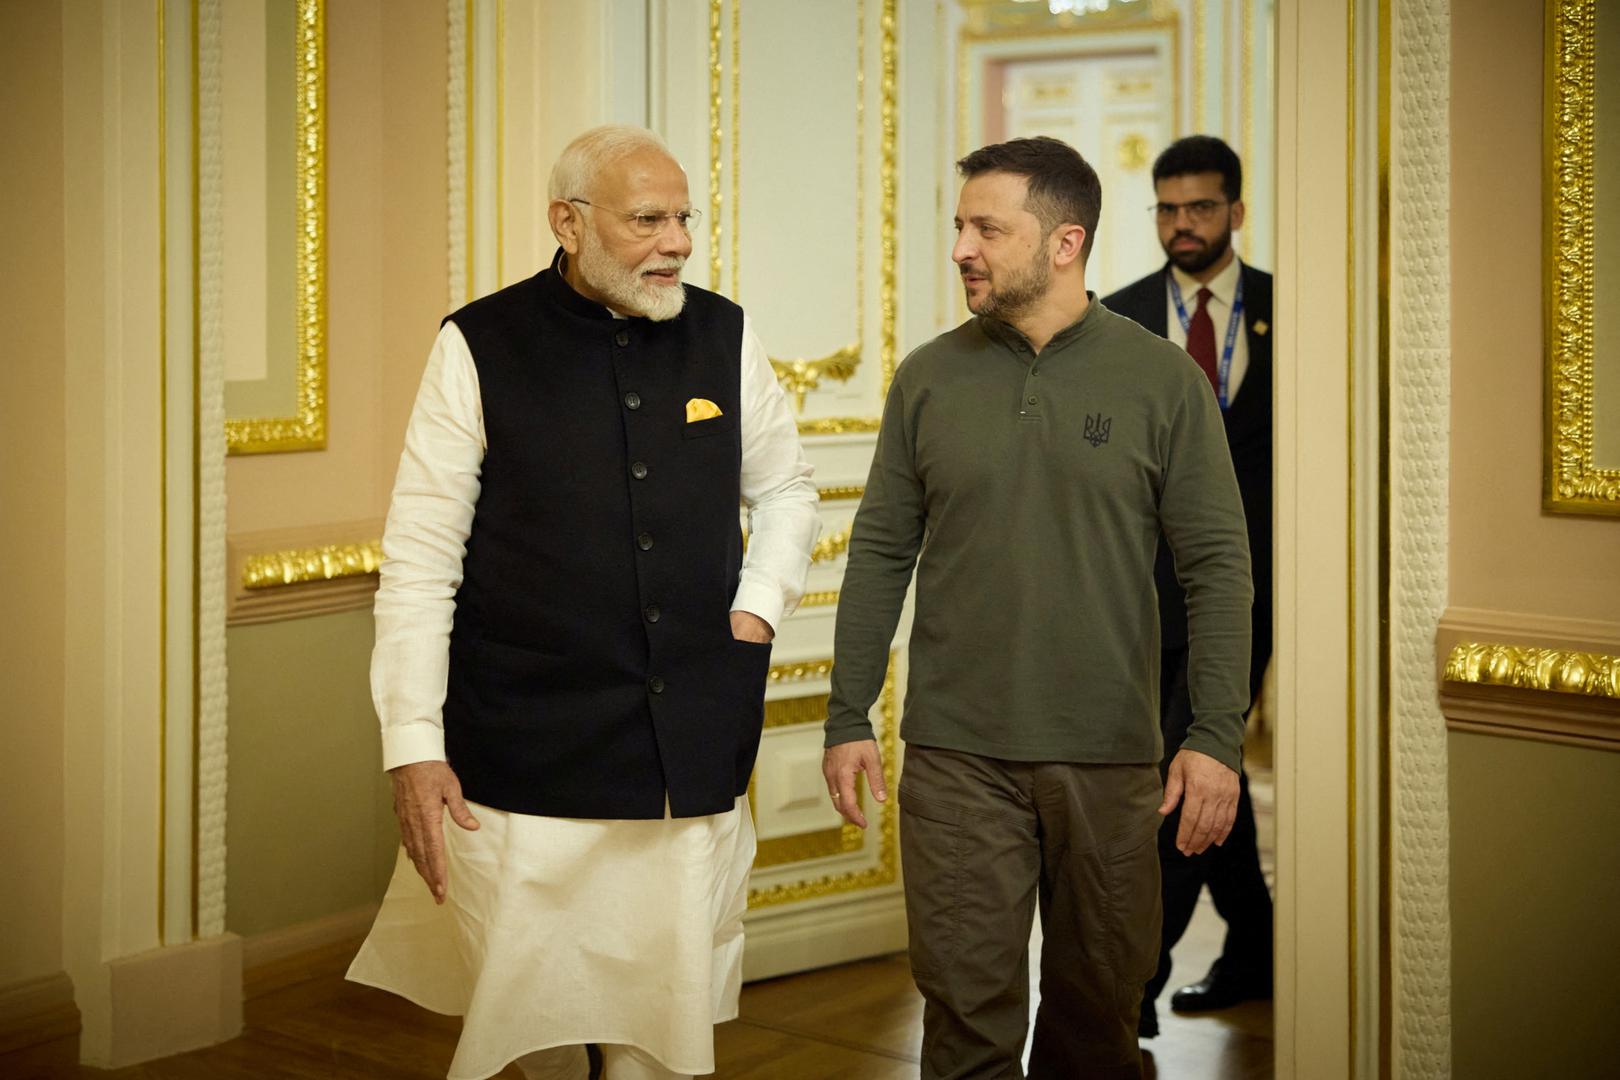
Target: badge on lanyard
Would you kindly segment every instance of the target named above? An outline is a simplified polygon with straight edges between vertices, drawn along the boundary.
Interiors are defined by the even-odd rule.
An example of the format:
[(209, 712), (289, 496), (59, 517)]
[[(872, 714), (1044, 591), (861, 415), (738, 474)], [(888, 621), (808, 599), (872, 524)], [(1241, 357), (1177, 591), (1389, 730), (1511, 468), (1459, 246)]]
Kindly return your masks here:
[[(1243, 305), (1243, 282), (1240, 274), (1235, 292), (1226, 336), (1218, 367), (1219, 386), (1217, 394), (1220, 408), (1224, 411), (1229, 407), (1229, 377), (1238, 329), (1242, 323)], [(1179, 321), (1185, 336), (1190, 329), (1190, 317), (1185, 307), (1181, 290), (1175, 277), (1172, 273), (1168, 278), (1172, 297)]]

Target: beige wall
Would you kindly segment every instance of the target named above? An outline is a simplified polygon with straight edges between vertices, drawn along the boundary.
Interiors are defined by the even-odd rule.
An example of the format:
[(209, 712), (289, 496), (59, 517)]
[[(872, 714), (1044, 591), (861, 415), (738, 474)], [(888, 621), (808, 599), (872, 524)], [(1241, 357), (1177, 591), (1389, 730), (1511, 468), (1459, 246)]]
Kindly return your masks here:
[(1620, 1027), (1613, 1016), (1615, 960), (1620, 954), (1620, 874), (1615, 873), (1614, 840), (1620, 833), (1620, 754), (1460, 733), (1449, 739), (1452, 813), (1453, 1075), (1474, 1080), (1518, 1080), (1530, 1077), (1596, 1077), (1612, 1074), (1620, 1057)]
[(355, 908), (381, 899), (396, 849), (389, 783), (379, 767), (381, 750), (366, 675), (371, 639), (370, 612), (359, 611), (231, 629), (228, 636), (229, 690), (232, 708), (229, 748), (231, 775), (228, 797), (227, 929), (248, 936)]
[[(308, 527), (382, 517), (418, 380), (447, 299), (446, 212), (446, 36), (444, 5), (436, 0), (354, 1), (327, 7), (329, 403), (329, 443), (325, 451), (231, 458), (227, 473), (229, 533)], [(230, 756), (228, 824), (227, 927), (250, 936), (379, 900), (396, 841), (367, 679), (371, 633), (369, 610), (229, 630)], [(326, 541), (370, 539), (333, 533)]]
[(63, 831), (60, 805), (63, 771), (63, 702), (66, 511), (65, 501), (62, 30), (60, 7), (12, 1), (0, 4), (0, 39), (9, 42), (11, 54), (0, 68), (0, 140), (0, 230), (8, 249), (0, 264), (0, 289), (9, 310), (6, 356), (0, 363), (0, 550), (6, 552), (5, 618), (0, 619), (0, 655), (4, 661), (6, 702), (0, 726), (0, 757), (9, 780), (0, 786), (0, 820), (6, 823), (2, 862), (9, 868), (4, 917), (0, 919), (0, 987), (62, 969), (62, 917)]
[[(1450, 605), (1543, 616), (1620, 621), (1620, 518), (1581, 518), (1541, 513), (1543, 339), (1541, 309), (1542, 5), (1516, 0), (1454, 0), (1452, 7), (1452, 388)], [(1453, 1044), (1455, 1075), (1480, 1078), (1599, 1075), (1620, 1057), (1620, 1030), (1602, 1007), (1613, 998), (1613, 959), (1620, 951), (1614, 913), (1620, 905), (1611, 844), (1620, 831), (1620, 754), (1457, 733), (1449, 739), (1452, 856)]]

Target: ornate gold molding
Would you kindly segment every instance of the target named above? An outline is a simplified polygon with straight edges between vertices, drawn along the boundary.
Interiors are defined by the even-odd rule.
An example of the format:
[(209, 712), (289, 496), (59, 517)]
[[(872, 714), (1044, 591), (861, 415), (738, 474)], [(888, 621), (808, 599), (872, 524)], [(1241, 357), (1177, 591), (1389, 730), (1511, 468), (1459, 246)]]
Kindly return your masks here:
[(880, 363), (882, 375), (880, 396), (887, 395), (896, 367), (897, 284), (896, 271), (897, 236), (896, 221), (897, 189), (897, 79), (896, 0), (883, 0), (880, 18), (881, 33), (880, 74), (881, 140), (880, 147)]
[(852, 523), (846, 523), (844, 526), (821, 538), (816, 542), (812, 550), (811, 560), (813, 564), (833, 560), (846, 553), (849, 545)]
[(325, 0), (297, 0), (295, 19), (296, 142), (295, 161), (297, 371), (295, 412), (291, 417), (228, 419), (225, 424), (227, 453), (242, 454), (323, 449), (326, 444), (327, 393), (326, 374), (325, 37)]
[(768, 683), (778, 683), (804, 681), (825, 678), (829, 675), (832, 667), (832, 660), (828, 658), (823, 660), (804, 661), (774, 665), (768, 670)]
[(878, 432), (880, 425), (880, 418), (850, 417), (804, 419), (798, 422), (798, 430), (801, 435), (867, 434)]
[(823, 591), (810, 592), (803, 595), (798, 606), (802, 608), (825, 606), (832, 606), (837, 604), (839, 596), (839, 590), (827, 590)]
[[(750, 890), (748, 906), (753, 909), (894, 884), (898, 876), (898, 819), (896, 777), (898, 742), (898, 719), (895, 654), (891, 653), (880, 699), (880, 720), (878, 740), (883, 760), (883, 779), (890, 796), (882, 805), (877, 826), (879, 845), (876, 864), (862, 869)], [(814, 663), (825, 675), (831, 671), (831, 659)], [(864, 842), (864, 835), (856, 828), (856, 836)]]
[(377, 573), (383, 558), (380, 539), (356, 543), (330, 545), (249, 555), (244, 561), (241, 576), (241, 587), (252, 590), (361, 576)]
[(722, 275), (722, 260), (721, 251), (722, 229), (721, 155), (722, 145), (722, 69), (721, 54), (722, 0), (710, 0), (709, 69), (709, 150), (710, 229), (709, 250), (710, 273), (709, 290), (720, 292)]
[(825, 357), (815, 359), (769, 360), (783, 390), (794, 397), (795, 412), (803, 412), (807, 392), (818, 388), (823, 377), (845, 382), (854, 375), (860, 362), (860, 346), (858, 340)]
[(1572, 650), (1467, 641), (1456, 644), (1451, 650), (1444, 669), (1444, 679), (1449, 682), (1510, 687), (1536, 691), (1620, 699), (1620, 657)]
[[(1447, 609), (1436, 630), (1436, 663), (1440, 705), (1448, 730), (1613, 751), (1620, 750), (1620, 622), (1474, 609)], [(1503, 638), (1534, 641), (1533, 645), (1506, 644)]]
[(350, 541), (352, 537), (379, 537), (384, 523), (378, 518), (231, 535), (227, 536), (223, 579), (228, 627), (326, 615), (369, 607), (377, 589), (381, 556), (379, 539)]
[(1544, 130), (1545, 209), (1543, 251), (1546, 352), (1544, 480), (1543, 505), (1549, 512), (1620, 515), (1620, 469), (1598, 468), (1594, 461), (1594, 331), (1596, 178), (1594, 164), (1596, 124), (1596, 0), (1549, 0), (1546, 6), (1546, 79)]
[(864, 497), (865, 485), (825, 486), (817, 490), (821, 502), (859, 500)]

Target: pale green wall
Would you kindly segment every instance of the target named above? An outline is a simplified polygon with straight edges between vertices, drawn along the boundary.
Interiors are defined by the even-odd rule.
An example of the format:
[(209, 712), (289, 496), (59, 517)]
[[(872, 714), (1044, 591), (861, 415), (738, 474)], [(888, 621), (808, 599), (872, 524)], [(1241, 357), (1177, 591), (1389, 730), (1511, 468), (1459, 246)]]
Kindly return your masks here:
[(229, 742), (227, 928), (247, 936), (348, 910), (380, 899), (391, 871), (397, 839), (367, 677), (372, 636), (371, 612), (367, 610), (232, 628), (228, 634), (229, 694)]
[(1620, 1019), (1614, 1014), (1620, 959), (1620, 754), (1482, 735), (1455, 734), (1450, 737), (1453, 1076), (1475, 1080), (1614, 1076), (1620, 1062)]

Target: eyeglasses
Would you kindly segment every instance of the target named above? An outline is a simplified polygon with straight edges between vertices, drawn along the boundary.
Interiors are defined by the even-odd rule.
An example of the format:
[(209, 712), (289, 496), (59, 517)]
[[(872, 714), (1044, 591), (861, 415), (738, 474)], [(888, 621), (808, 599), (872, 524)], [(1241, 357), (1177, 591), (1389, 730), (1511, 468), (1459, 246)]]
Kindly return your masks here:
[(1219, 208), (1231, 204), (1224, 200), (1202, 199), (1181, 203), (1158, 202), (1148, 208), (1159, 222), (1168, 224), (1175, 222), (1184, 209), (1191, 223), (1199, 224), (1209, 221)]
[(701, 216), (700, 211), (690, 209), (671, 212), (637, 211), (625, 211), (599, 206), (581, 198), (569, 198), (567, 201), (590, 207), (603, 209), (618, 216), (629, 225), (633, 233), (642, 238), (650, 238), (661, 233), (668, 222), (672, 221), (684, 232), (689, 233), (693, 225)]

